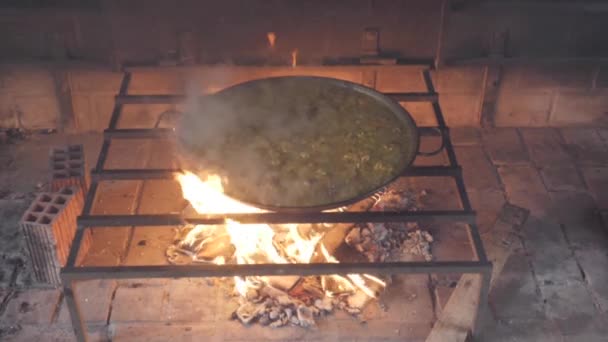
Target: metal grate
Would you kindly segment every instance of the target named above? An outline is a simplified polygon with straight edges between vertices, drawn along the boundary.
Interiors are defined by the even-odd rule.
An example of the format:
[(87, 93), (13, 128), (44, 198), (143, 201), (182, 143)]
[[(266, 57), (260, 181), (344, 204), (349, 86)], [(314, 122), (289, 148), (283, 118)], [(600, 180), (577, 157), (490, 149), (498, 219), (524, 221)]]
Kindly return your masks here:
[[(78, 228), (66, 265), (62, 270), (64, 293), (76, 335), (79, 341), (86, 341), (84, 321), (74, 295), (74, 287), (78, 281), (96, 279), (206, 277), (282, 275), (312, 275), (362, 273), (383, 274), (414, 273), (424, 274), (445, 273), (476, 273), (482, 276), (480, 307), (485, 308), (492, 266), (486, 256), (475, 220), (475, 215), (466, 192), (461, 168), (458, 164), (432, 80), (429, 65), (415, 65), (420, 67), (427, 93), (388, 93), (387, 95), (401, 102), (431, 102), (438, 127), (420, 127), (420, 135), (440, 135), (442, 139), (441, 150), (446, 152), (449, 164), (445, 166), (413, 166), (401, 176), (406, 177), (450, 177), (455, 181), (462, 210), (431, 210), (391, 212), (298, 212), (183, 216), (179, 215), (92, 215), (91, 210), (99, 183), (110, 180), (134, 180), (173, 179), (180, 169), (106, 169), (104, 165), (113, 139), (157, 139), (173, 135), (172, 129), (117, 129), (123, 104), (157, 104), (176, 103), (184, 98), (180, 95), (128, 95), (127, 90), (132, 76), (130, 72), (125, 72), (108, 128), (104, 133), (104, 141), (92, 177), (82, 214), (78, 219)], [(143, 266), (87, 267), (76, 267), (75, 262), (86, 230), (93, 227), (143, 226), (163, 226), (187, 224), (216, 224), (225, 222), (226, 217), (245, 223), (348, 223), (371, 222), (458, 222), (467, 224), (468, 234), (476, 261), (454, 261), (353, 263), (269, 264), (231, 265)]]

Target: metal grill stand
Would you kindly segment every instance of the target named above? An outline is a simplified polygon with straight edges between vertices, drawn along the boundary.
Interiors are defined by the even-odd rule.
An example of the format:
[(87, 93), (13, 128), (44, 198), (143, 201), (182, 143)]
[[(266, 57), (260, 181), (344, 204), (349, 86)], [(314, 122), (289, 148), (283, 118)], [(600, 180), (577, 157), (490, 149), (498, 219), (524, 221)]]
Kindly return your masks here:
[[(101, 279), (207, 277), (282, 275), (316, 275), (362, 273), (379, 274), (407, 274), (465, 273), (478, 274), (482, 280), (479, 303), (482, 311), (486, 308), (492, 265), (487, 259), (476, 223), (476, 218), (466, 191), (461, 169), (458, 164), (430, 73), (430, 65), (418, 65), (428, 92), (422, 93), (391, 93), (385, 94), (401, 102), (431, 102), (438, 127), (420, 127), (420, 135), (435, 135), (440, 132), (443, 140), (442, 149), (446, 152), (449, 164), (445, 166), (413, 166), (402, 177), (450, 177), (455, 181), (462, 210), (431, 210), (392, 212), (363, 212), (265, 213), (185, 216), (179, 215), (92, 215), (91, 211), (100, 182), (111, 180), (134, 180), (173, 179), (179, 169), (105, 169), (104, 165), (113, 139), (157, 139), (173, 135), (173, 130), (160, 128), (148, 129), (117, 129), (123, 104), (163, 104), (178, 103), (185, 98), (180, 95), (128, 95), (127, 91), (132, 75), (129, 71), (125, 71), (108, 128), (104, 133), (104, 141), (95, 167), (92, 172), (92, 180), (81, 215), (77, 221), (77, 229), (66, 265), (61, 272), (64, 294), (77, 340), (86, 341), (86, 327), (76, 297), (77, 281)], [(371, 263), (338, 263), (284, 264), (153, 266), (79, 267), (75, 265), (86, 230), (95, 227), (106, 227), (110, 229), (122, 226), (164, 226), (190, 224), (222, 224), (228, 218), (244, 223), (329, 223), (394, 222), (458, 222), (466, 224), (469, 239), (476, 261), (385, 262)], [(477, 312), (476, 322), (482, 316)]]

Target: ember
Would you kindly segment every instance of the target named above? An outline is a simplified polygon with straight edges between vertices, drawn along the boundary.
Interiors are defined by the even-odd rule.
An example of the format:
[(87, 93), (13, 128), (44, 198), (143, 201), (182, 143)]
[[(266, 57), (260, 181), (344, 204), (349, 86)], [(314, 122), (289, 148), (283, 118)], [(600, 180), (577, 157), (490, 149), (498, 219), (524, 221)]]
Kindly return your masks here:
[[(359, 314), (364, 307), (381, 293), (386, 286), (386, 280), (367, 274), (349, 274), (344, 276), (334, 275), (299, 277), (295, 276), (235, 277), (231, 280), (222, 280), (234, 283), (234, 293), (239, 304), (232, 317), (245, 324), (257, 323), (272, 327), (291, 325), (306, 327), (315, 326), (315, 318), (331, 313), (336, 307), (351, 314)], [(324, 234), (334, 225), (288, 224), (275, 225), (261, 224), (242, 224), (233, 220), (226, 220), (226, 224), (211, 226), (207, 225), (187, 226), (178, 231), (174, 244), (167, 249), (167, 258), (172, 264), (205, 263), (223, 264), (228, 263), (246, 264), (265, 263), (310, 263), (313, 259), (317, 262), (339, 263), (338, 259), (331, 254), (323, 243)], [(430, 260), (430, 245), (432, 238), (428, 233), (419, 229), (417, 225), (368, 224), (352, 226), (343, 242), (371, 261), (384, 261), (393, 254), (405, 253), (415, 255), (423, 255), (426, 260)], [(196, 212), (205, 214), (224, 213), (264, 212), (264, 210), (246, 205), (223, 194), (220, 176), (210, 176), (204, 181), (192, 173), (185, 173), (177, 176), (184, 196)], [(405, 209), (416, 210), (416, 195), (410, 192), (382, 191), (371, 198), (375, 201), (370, 209), (375, 211)]]

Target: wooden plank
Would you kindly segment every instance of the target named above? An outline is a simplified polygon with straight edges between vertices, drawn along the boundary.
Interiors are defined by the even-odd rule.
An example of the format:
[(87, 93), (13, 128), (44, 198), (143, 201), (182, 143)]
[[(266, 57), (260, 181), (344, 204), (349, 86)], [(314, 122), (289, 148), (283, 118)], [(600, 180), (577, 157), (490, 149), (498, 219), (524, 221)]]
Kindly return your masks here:
[(435, 324), (425, 342), (464, 342), (472, 329), (478, 311), (482, 280), (482, 276), (478, 274), (464, 274), (457, 285), (440, 316)]

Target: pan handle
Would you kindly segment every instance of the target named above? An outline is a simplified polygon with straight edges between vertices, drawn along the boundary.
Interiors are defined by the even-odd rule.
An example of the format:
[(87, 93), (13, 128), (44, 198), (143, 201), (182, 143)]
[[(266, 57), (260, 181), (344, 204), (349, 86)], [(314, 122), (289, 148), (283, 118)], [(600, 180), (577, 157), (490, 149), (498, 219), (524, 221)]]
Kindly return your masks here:
[[(437, 133), (440, 137), (440, 145), (436, 150), (430, 151), (417, 151), (417, 155), (424, 156), (433, 156), (438, 154), (442, 152), (442, 151), (445, 147), (446, 139), (446, 135), (444, 131), (444, 130), (439, 127), (425, 127), (424, 130), (431, 131), (433, 132), (433, 135)], [(419, 147), (420, 149), (420, 145), (419, 143)]]

